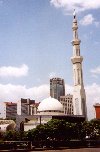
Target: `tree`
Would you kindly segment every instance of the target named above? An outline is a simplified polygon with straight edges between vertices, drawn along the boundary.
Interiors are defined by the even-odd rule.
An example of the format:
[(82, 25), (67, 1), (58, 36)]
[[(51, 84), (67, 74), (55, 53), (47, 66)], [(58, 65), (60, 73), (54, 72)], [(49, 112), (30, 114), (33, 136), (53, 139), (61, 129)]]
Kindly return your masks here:
[(27, 133), (25, 132), (20, 131), (16, 131), (10, 130), (11, 131), (6, 131), (4, 135), (4, 141), (20, 141), (27, 140)]

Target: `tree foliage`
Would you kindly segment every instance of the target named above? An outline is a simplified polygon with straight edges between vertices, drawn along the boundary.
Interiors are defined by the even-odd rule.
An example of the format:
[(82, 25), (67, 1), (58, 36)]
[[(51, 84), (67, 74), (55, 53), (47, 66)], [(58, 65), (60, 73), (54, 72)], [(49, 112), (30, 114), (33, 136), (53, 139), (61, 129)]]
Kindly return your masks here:
[(85, 121), (82, 123), (71, 123), (64, 121), (66, 120), (52, 119), (47, 123), (43, 125), (39, 125), (35, 128), (26, 132), (18, 131), (20, 132), (11, 130), (6, 132), (3, 136), (4, 140), (27, 140), (35, 142), (35, 141), (40, 142), (45, 142), (50, 141), (48, 142), (61, 141), (67, 141), (75, 139), (84, 140), (87, 136), (90, 139), (100, 139), (100, 120), (94, 119), (90, 121)]

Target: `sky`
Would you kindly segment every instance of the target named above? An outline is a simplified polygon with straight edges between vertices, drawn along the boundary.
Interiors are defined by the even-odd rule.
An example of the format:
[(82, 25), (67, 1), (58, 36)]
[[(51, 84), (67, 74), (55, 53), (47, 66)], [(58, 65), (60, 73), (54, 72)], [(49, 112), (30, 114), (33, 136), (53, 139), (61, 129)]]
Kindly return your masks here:
[(59, 77), (64, 79), (66, 84), (66, 94), (73, 93), (73, 77), (72, 64), (70, 59), (72, 56), (73, 49), (71, 44), (72, 38), (72, 31), (73, 11), (75, 8), (78, 22), (78, 33), (81, 40), (81, 55), (83, 56), (84, 60), (82, 64), (83, 70), (84, 86), (86, 91), (88, 114), (88, 118), (91, 119), (95, 117), (95, 113), (93, 105), (96, 103), (100, 103), (100, 14), (100, 0), (93, 0), (95, 1), (87, 0), (24, 0), (0, 0), (0, 102), (16, 102), (22, 98), (26, 98), (35, 99), (38, 103), (51, 94), (49, 92), (50, 88), (49, 83), (50, 78), (55, 77)]

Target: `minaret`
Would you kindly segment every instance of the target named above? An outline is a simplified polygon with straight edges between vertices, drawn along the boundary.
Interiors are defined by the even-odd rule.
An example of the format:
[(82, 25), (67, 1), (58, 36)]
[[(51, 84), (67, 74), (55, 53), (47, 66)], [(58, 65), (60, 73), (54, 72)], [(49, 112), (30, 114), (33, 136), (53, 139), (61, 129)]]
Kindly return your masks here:
[(86, 101), (86, 97), (83, 81), (82, 65), (83, 58), (84, 57), (80, 56), (80, 44), (81, 42), (79, 38), (78, 37), (78, 30), (77, 32), (78, 28), (77, 21), (75, 11), (74, 12), (73, 16), (74, 16), (72, 29), (73, 31), (73, 38), (72, 42), (73, 48), (73, 57), (71, 57), (71, 59), (73, 66), (73, 72), (74, 84), (73, 99), (74, 115), (82, 115), (86, 117), (84, 118), (87, 118), (87, 114)]

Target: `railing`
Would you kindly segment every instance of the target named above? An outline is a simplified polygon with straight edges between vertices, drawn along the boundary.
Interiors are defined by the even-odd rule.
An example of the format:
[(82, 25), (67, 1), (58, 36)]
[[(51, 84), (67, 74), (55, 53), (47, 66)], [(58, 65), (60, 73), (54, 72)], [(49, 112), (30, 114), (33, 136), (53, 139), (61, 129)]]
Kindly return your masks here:
[(49, 140), (51, 141), (47, 140), (45, 141), (41, 140), (43, 141), (32, 141), (34, 142), (28, 141), (1, 141), (0, 144), (0, 150), (8, 150), (12, 151), (17, 150), (32, 150), (36, 148), (51, 148), (51, 147), (56, 149), (62, 147), (66, 147), (66, 149), (69, 148), (82, 148), (89, 147), (87, 148), (94, 147), (100, 147), (100, 140), (83, 140), (85, 141), (77, 140), (63, 141)]
[(0, 150), (11, 150), (20, 149), (24, 149), (27, 150), (25, 149), (30, 150), (32, 149), (31, 142), (29, 141), (1, 141), (0, 144)]

